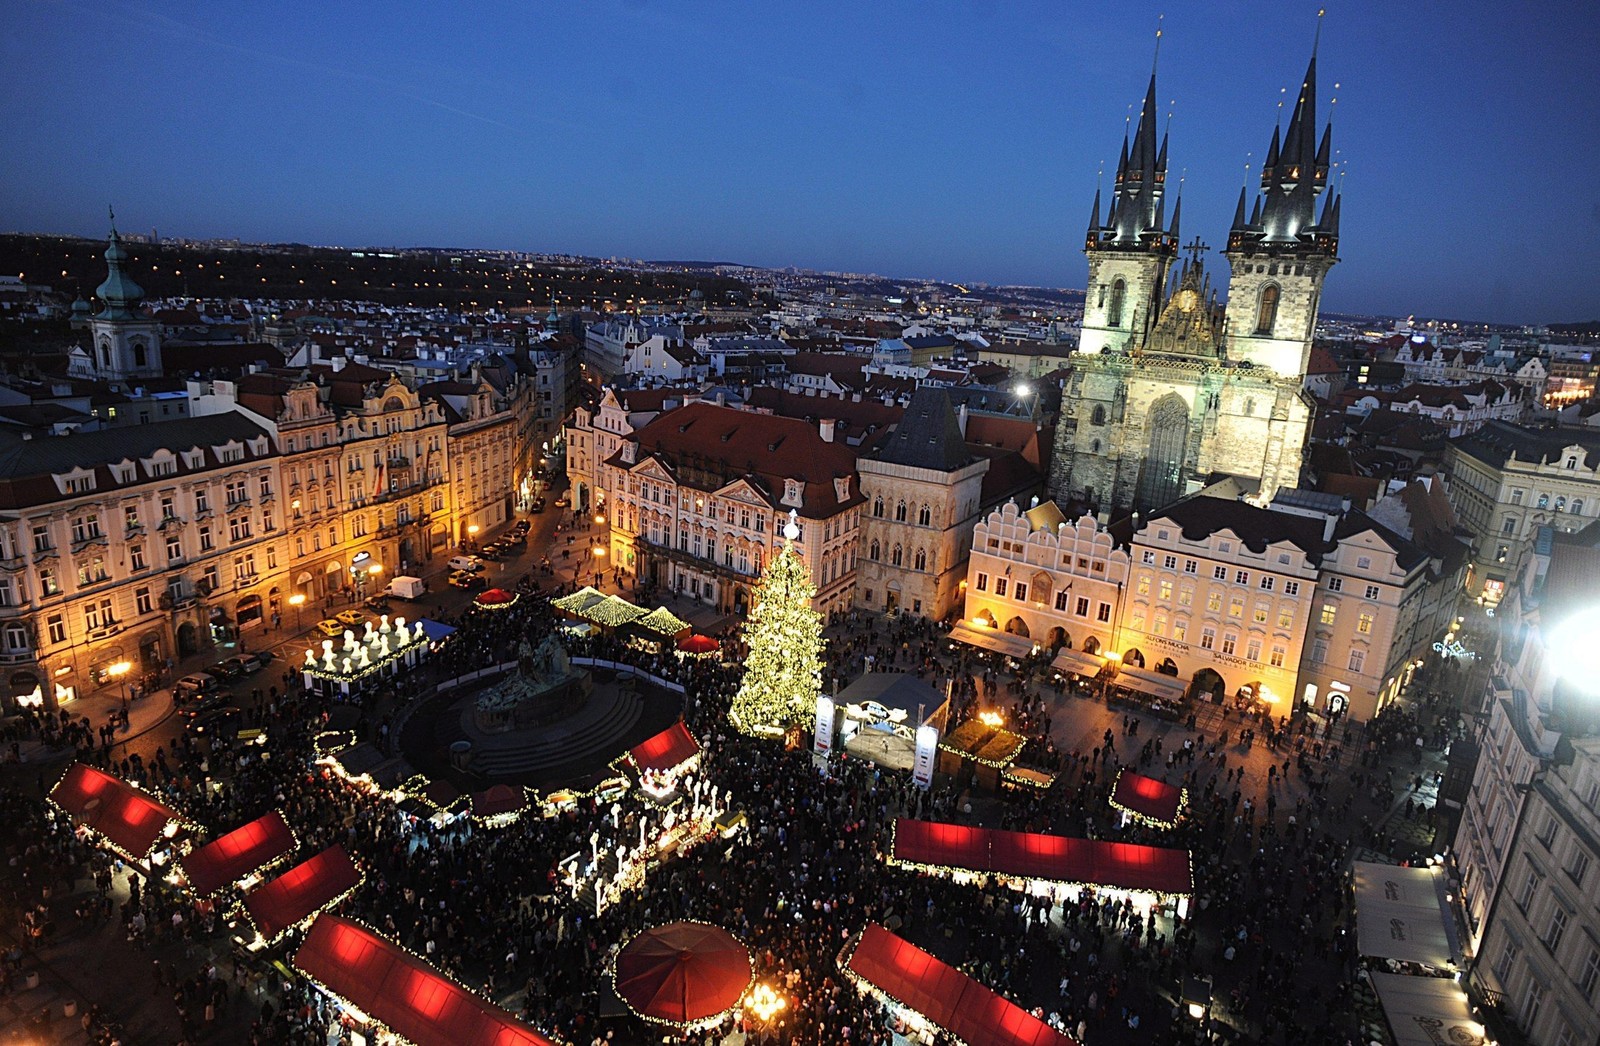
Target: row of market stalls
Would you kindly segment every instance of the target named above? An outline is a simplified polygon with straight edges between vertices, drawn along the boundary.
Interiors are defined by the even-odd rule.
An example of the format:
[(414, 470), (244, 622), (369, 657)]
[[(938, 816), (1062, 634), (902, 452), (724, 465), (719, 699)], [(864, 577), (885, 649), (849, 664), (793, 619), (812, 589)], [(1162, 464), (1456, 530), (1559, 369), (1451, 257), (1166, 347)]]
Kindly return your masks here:
[(405, 617), (383, 614), (377, 622), (369, 619), (344, 631), (341, 637), (322, 639), (319, 649), (307, 646), (301, 666), (302, 680), (307, 690), (347, 700), (359, 696), (375, 685), (390, 681), (405, 671), (422, 663), (455, 629), (426, 618), (408, 624)]
[(1189, 851), (1145, 845), (991, 829), (958, 824), (899, 818), (886, 857), (889, 863), (947, 877), (961, 883), (990, 881), (1035, 895), (1062, 898), (1083, 886), (1118, 899), (1126, 897), (1142, 911), (1171, 903), (1183, 917), (1194, 889)]
[(714, 638), (692, 633), (692, 626), (664, 607), (647, 610), (620, 597), (587, 586), (577, 591), (551, 601), (553, 606), (571, 618), (593, 627), (613, 632), (630, 644), (655, 653), (670, 647), (687, 656), (709, 656), (717, 652), (719, 645)]
[(857, 987), (887, 1004), (900, 1019), (922, 1033), (938, 1028), (967, 1046), (1075, 1046), (1074, 1040), (982, 984), (874, 922), (855, 937), (840, 956), (840, 969)]
[(1448, 888), (1440, 866), (1408, 867), (1358, 861), (1352, 865), (1358, 952), (1367, 967), (1363, 972), (1376, 995), (1386, 1029), (1377, 1026), (1375, 1019), (1364, 1019), (1364, 1039), (1393, 1042), (1398, 1046), (1428, 1046), (1440, 1042), (1475, 1044), (1486, 1042), (1486, 1028), (1474, 1018), (1468, 995), (1459, 981), (1465, 958), (1449, 903)]
[[(1099, 682), (1111, 688), (1134, 692), (1169, 705), (1183, 701), (1188, 685), (1175, 675), (1151, 669), (1112, 652), (1063, 648), (1054, 652), (1050, 662), (1051, 669), (1065, 676)], [(970, 623), (957, 623), (948, 635), (951, 640), (1020, 661), (1045, 656), (1047, 651), (1035, 639), (990, 627), (977, 627)]]

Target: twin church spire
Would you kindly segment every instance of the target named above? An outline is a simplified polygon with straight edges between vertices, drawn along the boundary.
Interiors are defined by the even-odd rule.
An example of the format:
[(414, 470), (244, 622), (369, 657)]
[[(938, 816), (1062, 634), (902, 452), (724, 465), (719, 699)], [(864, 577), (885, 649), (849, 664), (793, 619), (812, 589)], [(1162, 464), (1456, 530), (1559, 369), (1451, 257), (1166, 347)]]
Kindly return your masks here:
[(1126, 133), (1114, 178), (1111, 207), (1102, 226), (1100, 217), (1102, 193), (1097, 189), (1091, 218), (1086, 237), (1086, 250), (1137, 251), (1175, 256), (1178, 242), (1178, 207), (1174, 207), (1173, 224), (1168, 228), (1164, 219), (1167, 167), (1167, 135), (1161, 131), (1158, 145), (1156, 76), (1153, 70), (1131, 145)]

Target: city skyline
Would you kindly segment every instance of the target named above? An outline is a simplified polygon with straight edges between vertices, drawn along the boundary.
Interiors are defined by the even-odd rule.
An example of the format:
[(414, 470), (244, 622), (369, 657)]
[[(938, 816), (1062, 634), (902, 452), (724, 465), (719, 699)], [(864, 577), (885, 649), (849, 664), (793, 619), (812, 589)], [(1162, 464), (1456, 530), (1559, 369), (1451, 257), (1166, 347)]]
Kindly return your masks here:
[[(130, 4), (29, 7), (19, 19), (0, 81), (25, 102), (10, 123), (4, 226), (89, 235), (103, 233), (104, 201), (115, 201), (125, 228), (272, 242), (422, 244), (733, 262), (1001, 284), (1083, 287), (1082, 236), (1100, 167), (1114, 170), (1122, 121), (1148, 83), (1158, 8), (1101, 12), (950, 6), (914, 23), (899, 9), (684, 14), (648, 6), (508, 14), (497, 25), (463, 25), (427, 8), (403, 9), (381, 22), (343, 9), (310, 19), (202, 10), (171, 16)], [(1570, 131), (1593, 121), (1593, 73), (1582, 65), (1600, 22), (1579, 5), (1506, 26), (1486, 4), (1398, 11), (1351, 3), (1323, 19), (1318, 102), (1332, 117), (1344, 192), (1342, 259), (1322, 305), (1331, 312), (1433, 315), (1502, 322), (1563, 322), (1595, 318), (1589, 283), (1600, 204), (1559, 198), (1565, 177), (1536, 181), (1533, 172), (1591, 170), (1600, 148)], [(1171, 176), (1183, 178), (1184, 234), (1221, 249), (1248, 159), (1258, 170), (1282, 96), (1291, 104), (1318, 19), (1314, 5), (1248, 12), (1219, 5), (1166, 16), (1158, 72), (1159, 105), (1171, 112)], [(1530, 215), (1565, 211), (1572, 236), (1527, 237)]]

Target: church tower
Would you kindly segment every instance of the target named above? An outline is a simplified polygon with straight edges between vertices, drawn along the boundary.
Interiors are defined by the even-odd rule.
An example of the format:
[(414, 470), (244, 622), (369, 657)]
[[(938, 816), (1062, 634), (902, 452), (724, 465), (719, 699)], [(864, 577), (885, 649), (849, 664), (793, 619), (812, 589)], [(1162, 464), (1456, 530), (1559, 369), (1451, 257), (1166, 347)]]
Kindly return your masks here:
[(129, 257), (115, 228), (114, 215), (105, 256), (108, 267), (108, 278), (95, 291), (102, 307), (89, 321), (94, 373), (97, 378), (108, 380), (161, 376), (162, 372), (159, 323), (139, 312), (145, 291), (122, 270)]
[(1178, 210), (1175, 206), (1171, 229), (1165, 227), (1165, 183), (1167, 171), (1167, 142), (1165, 134), (1157, 145), (1156, 80), (1153, 71), (1131, 147), (1125, 136), (1114, 182), (1110, 210), (1101, 224), (1101, 192), (1097, 189), (1084, 249), (1088, 259), (1088, 280), (1079, 348), (1083, 355), (1126, 350), (1143, 342), (1163, 300), (1166, 276), (1176, 256), (1178, 241)]
[(1323, 128), (1319, 141), (1316, 123), (1316, 55), (1315, 47), (1286, 133), (1275, 127), (1260, 179), (1260, 191), (1248, 219), (1245, 214), (1246, 191), (1242, 188), (1225, 253), (1232, 270), (1226, 314), (1230, 359), (1268, 368), (1281, 376), (1303, 378), (1308, 364), (1323, 283), (1337, 258), (1340, 201), (1337, 192), (1329, 192), (1319, 221), (1315, 213), (1318, 197), (1329, 189), (1331, 123)]

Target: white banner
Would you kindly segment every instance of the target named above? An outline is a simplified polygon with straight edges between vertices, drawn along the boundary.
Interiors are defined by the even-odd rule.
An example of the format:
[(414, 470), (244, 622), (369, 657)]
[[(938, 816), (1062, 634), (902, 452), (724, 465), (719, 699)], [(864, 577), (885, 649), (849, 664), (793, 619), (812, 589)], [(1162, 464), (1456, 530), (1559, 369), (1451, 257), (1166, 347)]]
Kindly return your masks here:
[(826, 695), (822, 695), (817, 698), (816, 709), (816, 718), (814, 732), (814, 754), (821, 757), (826, 757), (831, 753), (833, 739), (835, 715), (835, 705), (831, 698)]
[(914, 785), (925, 789), (931, 787), (936, 766), (939, 737), (939, 731), (932, 725), (924, 724), (916, 731), (916, 746), (914, 768)]

